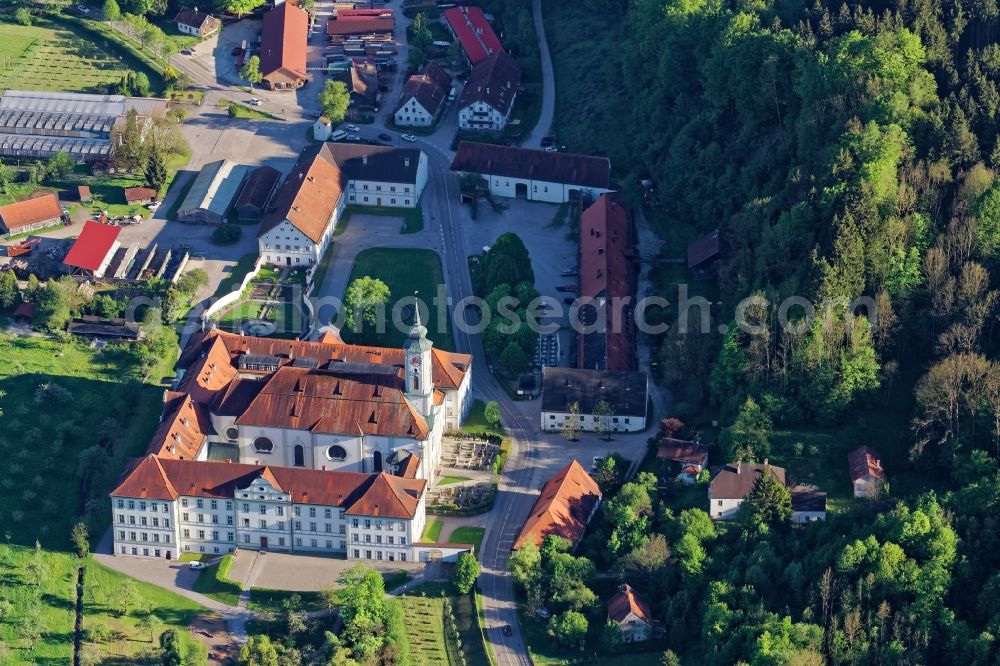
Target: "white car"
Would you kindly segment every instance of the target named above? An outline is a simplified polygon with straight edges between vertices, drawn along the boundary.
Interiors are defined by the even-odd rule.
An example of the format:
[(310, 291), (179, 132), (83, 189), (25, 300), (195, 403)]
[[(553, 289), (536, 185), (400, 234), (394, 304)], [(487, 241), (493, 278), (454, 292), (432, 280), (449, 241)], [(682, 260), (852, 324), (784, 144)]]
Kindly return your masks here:
[(157, 201), (155, 201), (147, 205), (147, 207), (150, 211), (154, 211), (155, 212), (161, 206), (161, 202)]
[(410, 142), (414, 142), (417, 140), (416, 136), (415, 136), (411, 134), (402, 134), (400, 138), (405, 141)]
[(557, 147), (553, 145), (551, 145), (544, 147), (543, 151), (548, 152), (556, 152), (558, 151)]
[(351, 141), (353, 142), (360, 141), (360, 136), (355, 134), (350, 134), (343, 138), (347, 141)]
[(253, 97), (248, 100), (248, 104), (252, 105), (253, 106), (258, 106), (261, 104), (261, 100), (259, 98)]
[(345, 124), (345, 129), (351, 132), (357, 133), (360, 132), (360, 127), (356, 125), (352, 124), (347, 124), (346, 126)]
[(204, 569), (207, 566), (203, 562), (197, 561), (191, 561), (188, 568), (196, 570)]

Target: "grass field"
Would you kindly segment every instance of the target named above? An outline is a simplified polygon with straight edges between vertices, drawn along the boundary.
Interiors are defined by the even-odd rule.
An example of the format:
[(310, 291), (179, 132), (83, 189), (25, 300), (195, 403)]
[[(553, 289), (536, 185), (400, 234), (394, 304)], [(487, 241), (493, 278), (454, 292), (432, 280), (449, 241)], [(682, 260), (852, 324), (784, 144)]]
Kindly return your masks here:
[(454, 529), (448, 539), (448, 543), (457, 544), (470, 544), (475, 546), (475, 552), (478, 556), (485, 533), (485, 528), (481, 527), (467, 526), (464, 526)]
[(433, 302), (439, 285), (444, 285), (441, 261), (433, 250), (386, 248), (372, 248), (363, 251), (356, 256), (351, 272), (348, 284), (357, 278), (368, 276), (381, 279), (388, 285), (391, 293), (390, 301), (387, 305), (384, 332), (377, 332), (366, 323), (359, 334), (347, 326), (341, 331), (344, 341), (351, 344), (363, 344), (387, 347), (399, 347), (403, 345), (411, 322), (409, 318), (398, 328), (391, 323), (392, 306), (402, 298), (410, 297), (417, 291), (420, 299), (430, 308), (430, 317), (422, 322), (428, 328), (428, 337), (438, 349), (454, 350), (450, 312), (444, 303), (439, 309)]
[(322, 594), (318, 592), (297, 592), (253, 587), (251, 591), (251, 595), (248, 605), (248, 609), (254, 611), (279, 611), (283, 608), (283, 604), (294, 596), (298, 596), (301, 610), (306, 611), (322, 610), (328, 608), (329, 604)]
[(494, 426), (488, 422), (485, 417), (485, 410), (486, 404), (480, 400), (475, 400), (470, 408), (469, 413), (464, 422), (461, 431), (467, 433), (482, 433), (480, 432), (493, 433), (502, 436), (506, 434), (502, 425)]
[[(34, 557), (32, 548), (2, 544), (0, 548), (0, 597), (14, 604), (12, 614), (0, 624), (0, 645), (6, 645), (10, 652), (0, 652), (0, 662), (7, 666), (71, 663), (77, 571), (81, 565), (86, 568), (83, 602), (83, 629), (89, 632), (104, 626), (117, 635), (101, 643), (93, 643), (86, 648), (100, 656), (102, 663), (139, 663), (132, 658), (153, 645), (161, 632), (170, 627), (184, 628), (203, 609), (196, 603), (160, 588), (130, 579), (89, 559), (80, 560), (67, 553), (41, 552), (41, 584), (37, 587), (33, 584), (29, 566)], [(130, 586), (135, 602), (124, 616), (120, 614), (119, 600), (126, 595)], [(149, 613), (155, 615), (162, 624), (152, 628), (140, 627), (141, 619)], [(29, 624), (39, 636), (33, 641), (27, 628)], [(182, 640), (187, 641), (187, 632), (182, 630)]]
[(461, 476), (443, 476), (436, 482), (438, 486), (455, 484), (470, 480), (469, 477)]
[(126, 69), (146, 72), (155, 88), (158, 77), (132, 56), (124, 54), (111, 42), (95, 42), (92, 36), (73, 26), (37, 18), (33, 26), (10, 23), (0, 23), (0, 31), (4, 36), (0, 43), (0, 89), (24, 89), (29, 90), (94, 92), (99, 86), (118, 83)]
[[(233, 606), (238, 604), (240, 593), (240, 587), (236, 583), (225, 578), (225, 574), (228, 570), (225, 559), (217, 563), (203, 569), (196, 580), (193, 586), (194, 591), (205, 595), (221, 603)], [(224, 572), (220, 575), (220, 568), (225, 568)]]
[(437, 543), (439, 541), (441, 532), (443, 527), (443, 521), (440, 519), (432, 519), (427, 520), (421, 540), (425, 542)]
[[(400, 597), (407, 610), (407, 627), (415, 663), (435, 666), (446, 663), (459, 664), (459, 650), (464, 653), (465, 663), (471, 665), (483, 665), (491, 663), (487, 655), (479, 623), (477, 611), (471, 595), (457, 595), (451, 583), (425, 583)], [(456, 622), (460, 646), (447, 641), (442, 623), (439, 634), (434, 617), (443, 617), (443, 600), (447, 597), (450, 601)], [(428, 603), (423, 605), (408, 600), (429, 602), (436, 601), (441, 604), (442, 614), (436, 614), (437, 604)], [(418, 650), (422, 653), (437, 655), (432, 659), (417, 658)], [(410, 612), (411, 607), (416, 612), (422, 612), (419, 626), (416, 618)], [(445, 658), (439, 658), (445, 652)]]
[(281, 120), (278, 117), (250, 106), (246, 105), (230, 100), (220, 100), (219, 107), (228, 109), (230, 117), (240, 119)]
[[(82, 497), (98, 497), (93, 518), (104, 526), (110, 518), (110, 506), (103, 495), (117, 477), (126, 457), (141, 455), (156, 425), (162, 405), (162, 387), (128, 380), (133, 368), (123, 349), (112, 345), (99, 352), (76, 339), (65, 343), (47, 338), (29, 338), (0, 334), (0, 408), (3, 412), (3, 426), (0, 430), (0, 453), (7, 462), (0, 488), (8, 501), (0, 505), (0, 525), (6, 542), (31, 546), (38, 538), (45, 548), (67, 548), (71, 525), (82, 508)], [(101, 453), (78, 471), (77, 456), (84, 450), (95, 445)], [(173, 358), (153, 374), (158, 378), (169, 371)], [(44, 489), (60, 488), (58, 500)]]

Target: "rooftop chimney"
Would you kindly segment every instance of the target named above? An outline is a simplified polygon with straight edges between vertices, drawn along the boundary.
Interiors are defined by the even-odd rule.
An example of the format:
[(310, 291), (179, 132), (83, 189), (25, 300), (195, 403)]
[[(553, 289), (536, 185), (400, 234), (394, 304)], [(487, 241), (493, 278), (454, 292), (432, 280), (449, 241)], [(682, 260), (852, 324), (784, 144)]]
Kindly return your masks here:
[(404, 157), (404, 167), (408, 168), (410, 164), (410, 160), (407, 156), (405, 159)]
[(737, 474), (740, 474), (741, 472), (741, 461), (737, 461), (737, 465), (736, 468)]
[(367, 165), (367, 155), (363, 155), (362, 157), (362, 161), (363, 165)]

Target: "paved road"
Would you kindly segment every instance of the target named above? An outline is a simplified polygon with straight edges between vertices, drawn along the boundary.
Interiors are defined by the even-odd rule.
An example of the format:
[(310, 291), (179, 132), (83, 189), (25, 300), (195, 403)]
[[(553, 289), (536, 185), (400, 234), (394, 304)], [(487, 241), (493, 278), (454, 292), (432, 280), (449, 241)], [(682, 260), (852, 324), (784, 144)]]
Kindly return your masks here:
[(543, 137), (547, 136), (551, 133), (556, 103), (554, 73), (545, 31), (542, 12), (542, 0), (533, 0), (533, 17), (539, 44), (540, 59), (543, 77), (543, 86), (541, 110), (539, 119), (531, 133), (522, 143), (523, 148), (538, 148)]

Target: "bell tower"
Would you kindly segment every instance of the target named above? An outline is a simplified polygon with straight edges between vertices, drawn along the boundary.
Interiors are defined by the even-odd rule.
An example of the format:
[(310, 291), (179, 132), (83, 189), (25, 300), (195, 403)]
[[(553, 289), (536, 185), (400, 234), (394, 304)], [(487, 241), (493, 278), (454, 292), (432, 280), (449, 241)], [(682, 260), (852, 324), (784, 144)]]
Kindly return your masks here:
[(431, 352), (433, 344), (427, 337), (427, 329), (420, 323), (419, 307), (415, 307), (414, 323), (409, 332), (407, 340), (404, 345), (405, 367), (405, 395), (425, 416), (432, 412), (433, 401), (432, 357)]

